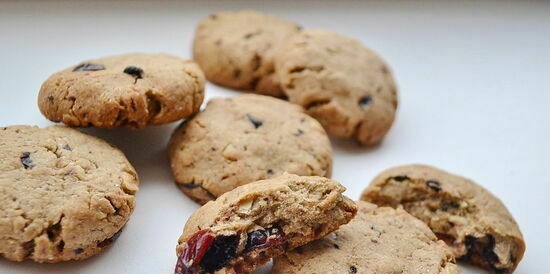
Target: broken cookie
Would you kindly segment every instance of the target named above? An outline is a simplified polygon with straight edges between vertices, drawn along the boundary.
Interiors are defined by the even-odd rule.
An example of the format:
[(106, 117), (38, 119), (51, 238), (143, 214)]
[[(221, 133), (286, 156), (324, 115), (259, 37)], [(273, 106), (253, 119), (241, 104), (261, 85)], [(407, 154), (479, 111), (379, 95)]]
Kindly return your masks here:
[(352, 219), (356, 212), (357, 208), (354, 202), (341, 194), (346, 189), (337, 182), (321, 177), (284, 174), (275, 178), (251, 183), (237, 188), (204, 205), (190, 217), (178, 242), (177, 251), (178, 256), (175, 273), (179, 274), (228, 273), (249, 274), (257, 267), (267, 262), (271, 258), (326, 235)]
[(381, 206), (402, 207), (411, 214), (425, 222), (437, 236), (448, 244), (457, 258), (480, 266), (497, 274), (503, 274), (512, 273), (522, 259), (525, 249), (524, 239), (517, 223), (501, 201), (487, 190), (470, 180), (433, 167), (422, 165), (409, 165), (392, 168), (383, 172), (375, 178), (362, 194), (361, 199)]

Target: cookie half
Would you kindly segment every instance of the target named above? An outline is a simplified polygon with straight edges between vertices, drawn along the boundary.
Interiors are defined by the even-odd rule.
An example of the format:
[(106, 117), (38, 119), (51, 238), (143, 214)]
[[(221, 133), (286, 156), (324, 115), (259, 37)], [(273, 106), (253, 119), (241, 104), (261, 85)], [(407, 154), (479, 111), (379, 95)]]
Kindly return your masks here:
[(193, 56), (204, 71), (208, 80), (220, 85), (237, 89), (250, 91), (266, 95), (279, 96), (283, 95), (279, 82), (275, 74), (274, 57), (281, 44), (290, 36), (298, 32), (301, 28), (294, 23), (289, 22), (271, 15), (253, 11), (241, 11), (237, 12), (218, 12), (203, 19), (197, 26), (193, 46)]
[(203, 204), (237, 187), (248, 183), (281, 175), (286, 172), (299, 175), (310, 175), (330, 177), (332, 165), (332, 154), (330, 142), (324, 130), (316, 120), (308, 116), (300, 107), (272, 97), (250, 94), (225, 99), (217, 98), (210, 101), (203, 112), (186, 121), (173, 133), (169, 146), (172, 170), (176, 183), (185, 194), (199, 203)]
[(401, 209), (395, 209), (388, 207), (376, 208), (378, 206), (359, 200), (357, 216), (347, 224), (342, 226), (336, 231), (320, 239), (275, 258), (273, 274), (324, 273), (403, 274), (456, 274), (461, 273), (454, 262), (454, 257), (444, 242), (438, 240), (432, 231), (422, 222)]
[(56, 126), (45, 128), (25, 126), (0, 127), (0, 154), (4, 157), (0, 164), (0, 255), (9, 260), (18, 261), (29, 259), (39, 262), (52, 263), (62, 261), (84, 259), (101, 252), (115, 241), (133, 211), (135, 202), (135, 194), (138, 189), (138, 176), (121, 151), (101, 140), (69, 128)]
[(215, 201), (209, 202), (195, 212), (187, 222), (177, 248), (178, 259), (175, 274), (208, 273), (237, 273), (242, 274), (251, 273), (256, 267), (265, 263), (271, 258), (326, 235), (352, 219), (356, 212), (357, 208), (354, 202), (342, 195), (345, 189), (342, 185), (329, 179), (320, 177), (300, 176), (286, 174), (275, 178), (251, 183), (237, 188), (221, 196)]
[(309, 115), (317, 119), (327, 131), (329, 135), (340, 138), (354, 138), (364, 145), (370, 145), (378, 143), (389, 130), (394, 120), (397, 106), (397, 97), (396, 86), (391, 73), (387, 65), (379, 56), (356, 40), (331, 32), (320, 30), (306, 30), (292, 36), (282, 47), (276, 59), (276, 70), (282, 87), (290, 102), (298, 104), (304, 107)]
[(204, 86), (205, 82), (203, 73), (195, 63), (173, 56), (165, 54), (125, 54), (86, 61), (54, 74), (47, 79), (42, 86), (38, 98), (38, 105), (43, 115), (50, 120), (56, 122), (62, 122), (68, 126), (81, 127), (91, 126), (105, 128), (125, 127), (130, 128), (143, 128), (148, 125), (159, 125), (179, 120), (198, 112), (204, 96)]
[(512, 273), (522, 258), (525, 250), (525, 243), (517, 223), (501, 201), (487, 190), (470, 180), (433, 167), (422, 165), (407, 165), (389, 169), (383, 172), (375, 178), (362, 194), (361, 199), (383, 206), (402, 207), (411, 214), (425, 222), (439, 238), (445, 241), (451, 248), (456, 257), (480, 266), (498, 274)]

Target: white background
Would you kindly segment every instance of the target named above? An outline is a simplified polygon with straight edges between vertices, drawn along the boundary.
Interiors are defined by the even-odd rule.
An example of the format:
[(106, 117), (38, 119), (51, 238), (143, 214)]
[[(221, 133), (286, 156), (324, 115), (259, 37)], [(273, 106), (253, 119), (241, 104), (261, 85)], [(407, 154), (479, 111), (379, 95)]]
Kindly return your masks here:
[[(217, 3), (209, 1), (148, 3), (139, 1), (101, 2), (3, 2), (0, 6), (0, 125), (31, 124), (46, 126), (50, 124), (37, 110), (36, 97), (41, 84), (50, 74), (86, 59), (127, 52), (165, 52), (189, 58), (194, 28), (198, 20), (212, 12), (247, 8), (269, 12), (300, 23), (305, 27), (329, 29), (354, 37), (381, 54), (392, 67), (399, 86), (400, 100), (396, 122), (384, 142), (375, 148), (359, 148), (353, 142), (334, 141), (334, 178), (348, 187), (348, 195), (354, 199), (378, 172), (395, 165), (413, 163), (429, 164), (472, 178), (501, 198), (518, 221), (527, 242), (527, 252), (516, 273), (529, 274), (550, 272), (550, 216), (549, 212), (550, 168), (550, 2), (387, 2), (383, 3), (287, 1), (260, 2), (228, 1)], [(0, 273), (172, 273), (176, 258), (174, 248), (187, 217), (198, 207), (180, 192), (173, 183), (164, 147), (175, 124), (136, 131), (85, 129), (90, 133), (104, 138), (120, 147), (137, 169), (141, 179), (136, 210), (116, 244), (104, 253), (84, 261), (44, 265), (31, 262), (15, 263), (0, 259)], [(238, 95), (239, 93), (208, 84), (205, 97)], [(475, 268), (463, 267), (463, 273), (487, 273)]]

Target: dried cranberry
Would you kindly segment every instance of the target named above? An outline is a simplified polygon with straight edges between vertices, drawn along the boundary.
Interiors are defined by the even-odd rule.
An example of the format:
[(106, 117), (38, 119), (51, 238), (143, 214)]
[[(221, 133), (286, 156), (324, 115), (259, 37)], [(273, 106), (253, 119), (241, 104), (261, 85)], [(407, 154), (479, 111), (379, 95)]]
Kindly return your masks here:
[(220, 236), (215, 237), (213, 233), (209, 230), (200, 230), (191, 237), (187, 242), (182, 253), (179, 255), (175, 270), (175, 274), (213, 273), (223, 267), (236, 256), (236, 251), (239, 241), (238, 235)]
[(214, 240), (214, 236), (210, 230), (200, 230), (191, 237), (187, 242), (182, 253), (179, 255), (175, 271), (176, 274), (188, 274), (195, 273), (195, 269), (200, 263), (206, 252), (211, 245)]
[(265, 230), (259, 230), (253, 231), (248, 233), (247, 242), (245, 248), (246, 252), (251, 250), (261, 248), (269, 248), (274, 246), (278, 246), (284, 244), (286, 240), (283, 230), (277, 227), (272, 227)]

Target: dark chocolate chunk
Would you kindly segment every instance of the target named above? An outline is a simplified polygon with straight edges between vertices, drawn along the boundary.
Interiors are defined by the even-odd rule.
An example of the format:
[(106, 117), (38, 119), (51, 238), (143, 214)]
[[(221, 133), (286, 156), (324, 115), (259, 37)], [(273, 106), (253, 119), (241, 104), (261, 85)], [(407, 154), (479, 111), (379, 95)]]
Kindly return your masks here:
[(217, 236), (213, 241), (210, 247), (204, 255), (199, 265), (208, 273), (213, 273), (218, 270), (222, 268), (230, 261), (235, 258), (237, 246), (239, 242), (239, 237), (236, 235), (232, 235), (228, 236)]
[(426, 186), (437, 192), (441, 191), (441, 186), (439, 182), (434, 180), (429, 180), (425, 182)]
[(110, 245), (117, 240), (120, 236), (123, 229), (121, 228), (120, 230), (116, 232), (113, 236), (109, 238), (104, 240), (98, 244), (96, 245), (101, 248), (106, 247)]
[(350, 274), (357, 273), (357, 268), (354, 266), (350, 266), (349, 271)]
[(397, 176), (393, 177), (393, 181), (394, 180), (398, 182), (402, 182), (406, 180), (410, 180), (411, 179), (407, 176), (403, 175), (404, 176)]
[(333, 244), (333, 247), (337, 249), (341, 249), (340, 248), (338, 244)]
[(241, 72), (241, 70), (237, 69), (233, 71), (233, 77), (236, 78), (240, 78)]
[(448, 211), (450, 209), (456, 209), (460, 207), (460, 206), (457, 202), (453, 201), (448, 201), (450, 202), (442, 202), (440, 208), (440, 209), (444, 211)]
[(103, 65), (87, 63), (85, 63), (80, 65), (79, 65), (72, 70), (75, 71), (94, 71), (105, 70), (105, 68)]
[(141, 68), (134, 66), (129, 66), (125, 68), (123, 72), (130, 75), (134, 76), (137, 79), (141, 79), (142, 77), (143, 71)]
[(370, 95), (367, 95), (363, 96), (359, 99), (358, 104), (363, 111), (368, 105), (370, 105), (372, 102), (372, 97)]
[(180, 188), (193, 189), (201, 187), (201, 185), (200, 184), (186, 183), (178, 183), (178, 185)]
[(254, 249), (265, 248), (269, 248), (274, 246), (278, 246), (282, 245), (286, 242), (286, 238), (284, 232), (279, 228), (275, 226), (264, 230), (258, 230), (247, 233), (247, 242), (245, 247), (245, 251), (249, 251)]
[(274, 173), (275, 172), (271, 169), (268, 169), (267, 172), (268, 175), (273, 175)]
[(246, 116), (250, 122), (254, 125), (255, 129), (256, 129), (263, 125), (263, 121), (259, 119), (254, 117), (250, 114), (246, 114)]
[(35, 166), (30, 158), (30, 152), (23, 152), (21, 156), (20, 155), (20, 160), (25, 169), (31, 169)]
[(297, 132), (293, 133), (294, 136), (300, 136), (304, 134), (304, 131), (300, 129), (298, 129)]

